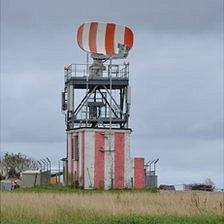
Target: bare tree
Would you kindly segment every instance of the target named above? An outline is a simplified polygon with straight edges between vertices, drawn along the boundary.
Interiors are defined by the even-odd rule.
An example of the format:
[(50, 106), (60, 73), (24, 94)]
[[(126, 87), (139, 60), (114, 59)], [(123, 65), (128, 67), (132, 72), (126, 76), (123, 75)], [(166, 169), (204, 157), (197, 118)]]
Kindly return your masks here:
[(36, 161), (30, 158), (23, 154), (19, 153), (10, 153), (6, 152), (2, 158), (0, 158), (0, 174), (3, 178), (4, 176), (8, 178), (11, 177), (19, 177), (21, 172), (28, 169), (36, 169), (38, 166)]

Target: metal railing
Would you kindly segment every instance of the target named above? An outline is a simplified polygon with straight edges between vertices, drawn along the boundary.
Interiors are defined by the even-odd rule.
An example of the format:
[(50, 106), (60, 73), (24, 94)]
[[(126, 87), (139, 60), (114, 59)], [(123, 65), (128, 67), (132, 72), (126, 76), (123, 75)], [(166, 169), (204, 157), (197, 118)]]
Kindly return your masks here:
[[(111, 74), (112, 78), (128, 78), (129, 76), (129, 64), (112, 64), (110, 67), (110, 64), (104, 64), (105, 68), (105, 70), (103, 70), (101, 78), (102, 77), (109, 77)], [(73, 77), (84, 77), (89, 76), (89, 68), (87, 64), (70, 64), (69, 66), (64, 68), (65, 74), (65, 80), (67, 80)]]

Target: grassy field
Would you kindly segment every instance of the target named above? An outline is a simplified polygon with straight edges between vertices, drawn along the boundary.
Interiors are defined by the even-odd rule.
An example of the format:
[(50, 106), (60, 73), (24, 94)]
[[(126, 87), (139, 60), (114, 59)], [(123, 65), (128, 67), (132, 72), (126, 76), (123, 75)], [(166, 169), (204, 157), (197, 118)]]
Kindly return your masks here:
[(208, 224), (219, 223), (224, 223), (223, 193), (201, 192), (165, 192), (153, 193), (147, 190), (139, 191), (121, 191), (117, 190), (109, 191), (93, 191), (73, 190), (66, 188), (59, 188), (44, 187), (24, 190), (18, 190), (11, 192), (1, 192), (1, 223), (4, 224), (22, 223), (26, 224), (31, 223), (37, 224), (41, 223), (45, 224), (74, 223), (91, 223), (110, 224), (114, 223), (127, 224), (147, 223), (156, 224), (174, 223), (179, 224), (186, 223), (197, 224), (210, 223)]

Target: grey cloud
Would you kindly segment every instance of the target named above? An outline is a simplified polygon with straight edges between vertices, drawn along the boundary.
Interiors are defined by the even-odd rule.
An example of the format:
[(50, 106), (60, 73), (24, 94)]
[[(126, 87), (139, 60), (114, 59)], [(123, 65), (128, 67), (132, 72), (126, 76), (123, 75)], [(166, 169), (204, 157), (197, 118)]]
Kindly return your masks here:
[(2, 111), (1, 122), (1, 126), (4, 130), (2, 137), (4, 141), (15, 142), (36, 142), (40, 141), (55, 142), (64, 140), (64, 130), (63, 117), (60, 111), (60, 89), (62, 89), (63, 79), (61, 79), (61, 83), (56, 81), (56, 78), (43, 73), (34, 75), (32, 72), (31, 76), (28, 72), (25, 76), (21, 75), (14, 81), (11, 74), (7, 79), (7, 86), (3, 87), (4, 91), (0, 98), (4, 99), (0, 105), (5, 109)]
[(59, 34), (61, 30), (70, 32), (81, 22), (92, 20), (108, 21), (112, 21), (124, 24), (128, 24), (136, 30), (142, 30), (166, 32), (214, 32), (222, 30), (222, 17), (223, 1), (219, 0), (191, 0), (187, 1), (183, 0), (175, 0), (165, 1), (167, 0), (153, 1), (144, 0), (138, 1), (120, 1), (116, 0), (112, 1), (89, 1), (75, 2), (70, 0), (66, 1), (53, 0), (47, 1), (34, 1), (24, 0), (17, 2), (10, 0), (6, 2), (3, 2), (3, 19), (7, 20), (10, 27), (8, 29), (15, 33), (17, 29), (23, 30), (26, 32), (32, 31), (47, 33), (54, 36), (52, 32), (58, 31)]
[(223, 86), (222, 63), (220, 59), (223, 58), (220, 47), (216, 38), (203, 36), (185, 36), (184, 40), (174, 36), (165, 35), (161, 36), (148, 34), (140, 35), (140, 40), (144, 41), (148, 38), (149, 44), (145, 46), (137, 43), (135, 49), (133, 64), (131, 64), (132, 104), (132, 125), (138, 133), (144, 134), (141, 130), (148, 130), (144, 133), (149, 137), (153, 138), (186, 138), (221, 139), (223, 135)]

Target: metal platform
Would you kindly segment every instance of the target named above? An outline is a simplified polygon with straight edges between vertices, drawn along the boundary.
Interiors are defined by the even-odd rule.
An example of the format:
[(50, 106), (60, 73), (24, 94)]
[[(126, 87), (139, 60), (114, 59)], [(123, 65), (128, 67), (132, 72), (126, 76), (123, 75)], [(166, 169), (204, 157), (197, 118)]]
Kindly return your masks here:
[[(130, 107), (129, 73), (129, 64), (96, 64), (91, 65), (87, 64), (72, 64), (65, 68), (65, 89), (62, 95), (62, 110), (66, 112), (66, 122), (67, 130), (83, 127), (114, 128), (128, 128), (128, 123)], [(83, 98), (78, 105), (75, 105), (74, 96), (74, 91), (85, 90), (85, 93)], [(119, 95), (118, 99), (114, 97), (114, 94)]]
[[(104, 68), (105, 67), (102, 73), (102, 77), (105, 78), (109, 78), (109, 74), (113, 78), (125, 79), (129, 79), (129, 64), (127, 63), (125, 64), (104, 64)], [(65, 83), (70, 79), (76, 77), (89, 77), (90, 80), (91, 78), (91, 76), (89, 74), (89, 64), (71, 64), (65, 68)]]
[[(69, 77), (67, 78), (65, 83), (66, 85), (73, 84), (74, 88), (77, 89), (85, 89), (86, 87), (87, 82), (90, 89), (95, 87), (96, 85), (100, 87), (101, 88), (103, 88), (104, 85), (108, 90), (110, 87), (110, 78), (106, 77), (92, 77), (85, 76), (81, 77)], [(112, 89), (120, 89), (125, 87), (129, 85), (129, 79), (125, 77), (113, 77), (111, 78), (112, 84)]]

